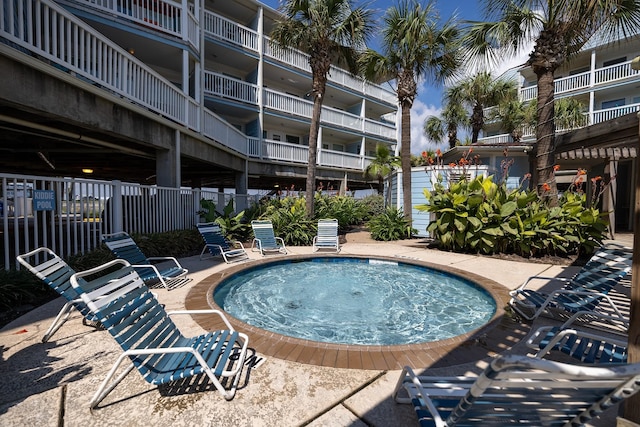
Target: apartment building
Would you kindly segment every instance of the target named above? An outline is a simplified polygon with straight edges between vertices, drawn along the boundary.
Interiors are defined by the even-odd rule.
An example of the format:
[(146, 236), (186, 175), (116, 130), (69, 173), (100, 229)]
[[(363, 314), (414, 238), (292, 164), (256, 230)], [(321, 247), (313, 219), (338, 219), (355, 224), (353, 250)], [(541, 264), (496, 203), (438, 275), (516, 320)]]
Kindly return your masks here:
[[(8, 114), (1, 117), (14, 145), (5, 144), (5, 160), (0, 162), (0, 171), (16, 172), (10, 167), (20, 159), (10, 149), (19, 146), (23, 156), (27, 149), (44, 161), (22, 166), (37, 174), (36, 165), (47, 171), (46, 161), (64, 174), (73, 170), (61, 166), (66, 163), (92, 161), (95, 174), (109, 162), (123, 165), (119, 179), (147, 176), (147, 183), (235, 188), (239, 192), (249, 189), (303, 188), (308, 156), (308, 137), (312, 106), (310, 97), (311, 73), (306, 53), (279, 49), (269, 41), (269, 35), (279, 16), (278, 12), (254, 0), (221, 1), (121, 0), (2, 0), (0, 11), (0, 54), (64, 81), (66, 87), (94, 94), (148, 119), (166, 127), (176, 135), (159, 145), (157, 139), (115, 134), (116, 128), (103, 133), (96, 117), (91, 138), (85, 138), (81, 155), (71, 146), (75, 141), (61, 132), (85, 135), (92, 110), (82, 109), (83, 121), (56, 117), (57, 108), (47, 112), (51, 117), (47, 134), (40, 128), (37, 133), (38, 144), (32, 145), (24, 130), (33, 121), (25, 111), (38, 109), (26, 104), (20, 116)], [(352, 188), (366, 185), (362, 174), (380, 142), (394, 149), (398, 141), (396, 95), (391, 89), (358, 78), (335, 66), (330, 73), (321, 119), (318, 153), (318, 181), (337, 185), (347, 177)], [(6, 105), (16, 106), (20, 100), (7, 94)], [(53, 132), (57, 136), (56, 143), (43, 140)], [(112, 158), (91, 150), (110, 150)]]

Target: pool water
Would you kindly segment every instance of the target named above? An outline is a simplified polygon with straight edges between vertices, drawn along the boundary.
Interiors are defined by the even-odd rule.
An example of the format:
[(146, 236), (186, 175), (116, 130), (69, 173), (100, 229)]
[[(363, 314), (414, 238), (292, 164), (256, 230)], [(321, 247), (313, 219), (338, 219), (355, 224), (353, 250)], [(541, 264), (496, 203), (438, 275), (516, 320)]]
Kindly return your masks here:
[(487, 323), (496, 311), (495, 301), (483, 288), (462, 277), (417, 265), (382, 260), (335, 257), (276, 262), (242, 271), (221, 282), (214, 291), (214, 301), (229, 314), (251, 325), (284, 335), (308, 340), (344, 344), (371, 345), (391, 345), (421, 343), (442, 340), (466, 333)]

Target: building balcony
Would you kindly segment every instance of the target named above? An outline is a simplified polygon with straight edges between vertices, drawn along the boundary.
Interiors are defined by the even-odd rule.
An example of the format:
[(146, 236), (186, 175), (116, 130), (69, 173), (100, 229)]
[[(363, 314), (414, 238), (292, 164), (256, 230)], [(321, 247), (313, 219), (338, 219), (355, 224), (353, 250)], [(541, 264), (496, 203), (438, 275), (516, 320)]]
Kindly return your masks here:
[[(639, 103), (629, 105), (594, 111), (592, 114), (586, 113), (584, 114), (589, 118), (587, 126), (604, 122), (635, 112), (640, 112), (640, 103)], [(513, 143), (513, 140), (510, 134), (501, 134), (487, 137), (479, 138), (477, 143), (489, 145)], [(535, 127), (526, 127), (523, 131), (521, 142), (530, 142), (535, 139)], [(560, 127), (556, 127), (556, 133), (568, 132), (574, 129), (564, 129)]]
[[(557, 79), (554, 82), (555, 95), (569, 94), (573, 92), (590, 89), (596, 90), (602, 87), (627, 80), (636, 80), (640, 78), (640, 71), (631, 68), (631, 61), (627, 61), (622, 63), (595, 69), (593, 72), (589, 71), (566, 77)], [(520, 89), (520, 98), (524, 101), (529, 101), (537, 98), (537, 86), (532, 86)]]
[(200, 45), (198, 14), (191, 2), (185, 11), (182, 4), (178, 2), (167, 0), (67, 0), (73, 3), (92, 9), (107, 13), (112, 16), (116, 16), (169, 35), (188, 41), (190, 45), (199, 51)]

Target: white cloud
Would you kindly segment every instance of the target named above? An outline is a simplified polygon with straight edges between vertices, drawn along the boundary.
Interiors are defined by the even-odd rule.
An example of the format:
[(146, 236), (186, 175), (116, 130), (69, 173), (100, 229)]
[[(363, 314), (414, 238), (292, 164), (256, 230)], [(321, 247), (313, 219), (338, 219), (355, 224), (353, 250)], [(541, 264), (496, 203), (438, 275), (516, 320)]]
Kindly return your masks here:
[(426, 137), (423, 132), (424, 123), (429, 116), (439, 116), (441, 112), (440, 107), (426, 104), (419, 99), (416, 99), (411, 110), (411, 143), (412, 153), (418, 155), (425, 150), (435, 150), (439, 148), (443, 149), (445, 147), (437, 145)]

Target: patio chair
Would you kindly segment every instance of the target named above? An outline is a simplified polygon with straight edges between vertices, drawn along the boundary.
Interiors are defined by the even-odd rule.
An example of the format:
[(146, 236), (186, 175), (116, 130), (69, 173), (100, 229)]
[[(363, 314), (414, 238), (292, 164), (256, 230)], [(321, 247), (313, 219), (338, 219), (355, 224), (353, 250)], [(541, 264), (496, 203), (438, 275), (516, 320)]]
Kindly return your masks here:
[[(235, 331), (222, 312), (218, 310), (201, 310), (166, 312), (132, 266), (126, 260), (116, 259), (98, 267), (74, 274), (70, 280), (82, 300), (96, 315), (123, 350), (90, 401), (90, 407), (95, 408), (133, 369), (137, 369), (144, 379), (151, 384), (157, 385), (204, 374), (227, 400), (231, 400), (235, 394), (247, 353), (248, 338), (245, 334)], [(221, 317), (227, 329), (208, 332), (192, 338), (184, 337), (171, 318), (172, 314), (215, 314)], [(122, 363), (128, 365), (115, 377)], [(221, 380), (225, 381), (226, 387), (222, 385)]]
[[(609, 291), (613, 288), (631, 271), (632, 257), (632, 250), (616, 244), (610, 243), (599, 248), (578, 273), (571, 278), (532, 276), (517, 288), (509, 292), (511, 297), (509, 304), (514, 310), (528, 320), (534, 320), (543, 313), (552, 317), (557, 314), (564, 319), (580, 311), (594, 311), (603, 301), (607, 302), (609, 310), (622, 320), (624, 317), (608, 295)], [(557, 282), (563, 284), (562, 288), (549, 293), (533, 290), (526, 287), (536, 280), (545, 280), (550, 283)]]
[(537, 351), (533, 357), (542, 358), (554, 351), (559, 351), (581, 362), (589, 364), (604, 364), (627, 363), (627, 356), (628, 338), (622, 335), (616, 330), (611, 330), (606, 336), (574, 328), (573, 323), (583, 315), (587, 315), (592, 321), (601, 320), (605, 322), (619, 320), (606, 315), (588, 312), (584, 313), (579, 312), (560, 326), (544, 326), (537, 329), (526, 341), (527, 346)]
[(321, 219), (318, 221), (317, 234), (313, 239), (313, 253), (321, 249), (330, 249), (340, 252), (338, 230), (338, 223), (337, 219)]
[(60, 295), (66, 299), (67, 301), (43, 336), (42, 342), (47, 342), (51, 337), (68, 319), (71, 313), (74, 308), (82, 314), (83, 318), (83, 324), (89, 324), (93, 326), (99, 327), (100, 325), (97, 318), (79, 297), (75, 289), (71, 286), (70, 279), (72, 275), (76, 273), (72, 268), (53, 251), (45, 247), (41, 247), (27, 253), (17, 256), (17, 261), (28, 270), (43, 281)]
[(188, 283), (191, 279), (187, 278), (188, 270), (182, 267), (175, 257), (147, 257), (127, 232), (118, 232), (103, 235), (103, 242), (117, 258), (124, 259), (134, 266), (140, 276), (148, 286), (160, 284), (166, 288), (171, 289)]
[(272, 222), (269, 220), (253, 220), (251, 223), (254, 235), (254, 238), (252, 242), (252, 251), (255, 247), (263, 256), (269, 253), (281, 253), (286, 254), (287, 252), (284, 241), (282, 238), (275, 236)]
[(477, 377), (462, 376), (458, 377), (432, 377), (416, 375), (409, 366), (404, 368), (393, 394), (397, 403), (413, 403), (421, 426), (485, 425), (504, 425), (514, 423), (542, 426), (582, 425), (611, 406), (636, 393), (640, 386), (637, 377), (640, 373), (640, 364), (606, 367), (593, 367), (567, 364), (519, 355), (507, 355), (494, 358), (484, 372)]
[(200, 259), (202, 259), (204, 254), (207, 249), (212, 256), (221, 256), (227, 264), (228, 263), (247, 259), (248, 255), (242, 243), (238, 241), (229, 241), (224, 235), (220, 226), (215, 222), (197, 224), (197, 228), (201, 235), (205, 243), (200, 255)]

